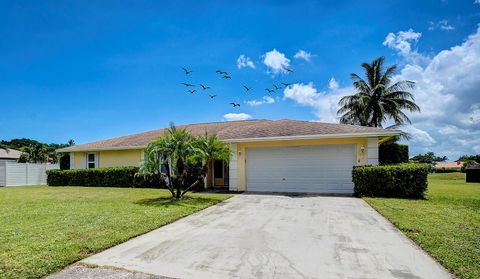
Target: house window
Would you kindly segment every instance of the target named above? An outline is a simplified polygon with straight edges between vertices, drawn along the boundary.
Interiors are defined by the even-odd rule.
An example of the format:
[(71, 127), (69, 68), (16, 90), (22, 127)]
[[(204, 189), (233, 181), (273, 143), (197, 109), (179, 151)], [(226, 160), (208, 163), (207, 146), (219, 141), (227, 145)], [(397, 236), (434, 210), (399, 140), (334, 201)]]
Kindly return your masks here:
[(96, 155), (93, 153), (89, 153), (87, 156), (87, 167), (90, 168), (96, 168)]

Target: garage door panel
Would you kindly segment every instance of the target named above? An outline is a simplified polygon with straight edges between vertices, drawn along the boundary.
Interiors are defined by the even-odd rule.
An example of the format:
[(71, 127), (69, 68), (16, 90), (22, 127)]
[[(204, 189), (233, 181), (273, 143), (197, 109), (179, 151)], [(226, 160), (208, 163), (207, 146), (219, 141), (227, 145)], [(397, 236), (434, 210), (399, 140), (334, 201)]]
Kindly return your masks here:
[(351, 177), (351, 172), (356, 158), (354, 145), (324, 145), (320, 146), (279, 147), (273, 148), (247, 148), (247, 191), (278, 192), (303, 192), (326, 193), (353, 193), (353, 185)]

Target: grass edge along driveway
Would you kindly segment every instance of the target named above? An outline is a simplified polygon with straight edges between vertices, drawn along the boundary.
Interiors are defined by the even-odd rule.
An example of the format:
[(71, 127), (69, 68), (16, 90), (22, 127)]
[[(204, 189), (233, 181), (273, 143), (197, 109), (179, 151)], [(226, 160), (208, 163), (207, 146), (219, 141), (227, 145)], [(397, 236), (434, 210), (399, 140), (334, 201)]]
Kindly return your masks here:
[(211, 194), (189, 194), (188, 199), (177, 201), (169, 199), (170, 194), (167, 190), (151, 189), (88, 187), (65, 187), (30, 186), (26, 187), (0, 187), (0, 219), (2, 223), (0, 227), (0, 278), (37, 278), (53, 273), (75, 262), (132, 238), (150, 231), (222, 201), (231, 197), (227, 195)]
[(444, 174), (430, 174), (428, 191), (426, 200), (417, 200), (374, 198), (364, 198), (365, 201), (394, 224), (398, 228), (444, 266), (457, 276), (461, 278), (480, 278), (480, 183), (465, 183), (465, 174), (459, 173), (448, 173)]

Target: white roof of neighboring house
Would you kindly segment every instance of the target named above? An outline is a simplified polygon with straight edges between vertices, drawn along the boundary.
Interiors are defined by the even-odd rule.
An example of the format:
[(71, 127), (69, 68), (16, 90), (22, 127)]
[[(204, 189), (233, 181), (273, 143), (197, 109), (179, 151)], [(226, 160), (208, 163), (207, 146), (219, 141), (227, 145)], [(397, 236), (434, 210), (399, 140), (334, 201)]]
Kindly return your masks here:
[(5, 149), (0, 149), (0, 159), (8, 159), (15, 160), (19, 159), (22, 153), (21, 151), (16, 150), (12, 149), (8, 149), (8, 153)]

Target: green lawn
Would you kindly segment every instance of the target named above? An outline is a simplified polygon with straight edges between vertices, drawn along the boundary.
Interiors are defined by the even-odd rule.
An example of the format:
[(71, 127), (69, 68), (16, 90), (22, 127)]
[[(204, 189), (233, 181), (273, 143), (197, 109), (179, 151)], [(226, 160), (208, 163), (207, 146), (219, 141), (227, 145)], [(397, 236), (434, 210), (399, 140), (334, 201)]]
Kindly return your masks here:
[(226, 199), (228, 195), (196, 194), (189, 194), (190, 199), (179, 201), (170, 201), (168, 191), (155, 189), (115, 188), (71, 187), (58, 187), (36, 186), (34, 187), (0, 187), (0, 278), (37, 278), (54, 272), (76, 261), (154, 229)]
[(445, 174), (430, 174), (427, 200), (411, 200), (376, 198), (364, 198), (368, 203), (393, 223), (403, 232), (417, 243), (431, 255), (460, 278), (480, 278), (480, 183), (465, 183), (465, 174), (459, 173), (449, 173)]

